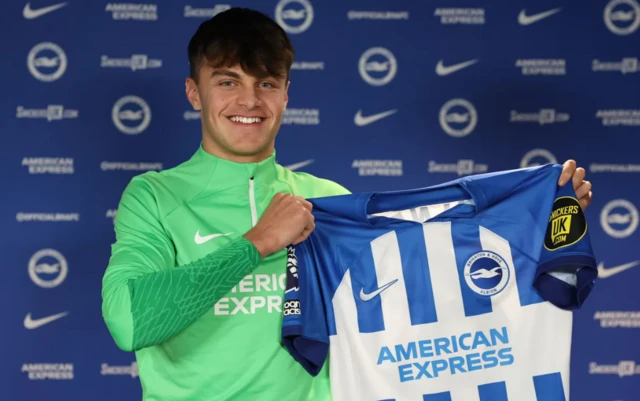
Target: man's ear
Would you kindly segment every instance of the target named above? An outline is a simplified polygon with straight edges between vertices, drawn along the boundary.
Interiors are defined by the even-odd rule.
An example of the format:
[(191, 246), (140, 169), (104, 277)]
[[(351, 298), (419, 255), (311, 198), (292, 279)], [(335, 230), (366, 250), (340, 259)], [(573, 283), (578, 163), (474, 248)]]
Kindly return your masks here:
[(197, 86), (196, 82), (190, 77), (187, 77), (185, 84), (185, 91), (187, 98), (191, 104), (194, 110), (201, 110), (201, 103)]
[(284, 100), (285, 106), (285, 110), (288, 103), (288, 90), (290, 85), (290, 81), (287, 81), (287, 83), (285, 87)]

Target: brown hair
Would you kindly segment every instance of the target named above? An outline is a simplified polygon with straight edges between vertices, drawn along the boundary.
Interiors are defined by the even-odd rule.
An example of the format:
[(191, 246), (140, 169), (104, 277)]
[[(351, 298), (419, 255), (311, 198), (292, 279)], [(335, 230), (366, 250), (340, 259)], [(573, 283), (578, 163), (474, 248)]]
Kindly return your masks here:
[(197, 82), (200, 69), (205, 62), (213, 68), (221, 68), (239, 65), (244, 72), (257, 78), (264, 78), (270, 76), (289, 78), (289, 74), (295, 53), (291, 43), (285, 31), (274, 21), (266, 15), (260, 12), (246, 8), (231, 8), (202, 23), (190, 41), (188, 47), (188, 55), (190, 67), (190, 76)]

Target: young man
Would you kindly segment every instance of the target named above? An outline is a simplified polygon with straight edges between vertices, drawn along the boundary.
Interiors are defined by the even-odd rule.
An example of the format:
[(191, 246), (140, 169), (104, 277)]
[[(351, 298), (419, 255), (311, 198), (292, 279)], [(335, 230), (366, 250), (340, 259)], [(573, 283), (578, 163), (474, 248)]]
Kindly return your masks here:
[[(115, 225), (116, 239), (103, 282), (103, 318), (117, 345), (123, 350), (136, 352), (144, 400), (269, 401), (330, 400), (327, 369), (313, 380), (280, 344), (282, 296), (284, 292), (286, 260), (285, 245), (302, 242), (315, 227), (308, 198), (349, 193), (339, 184), (303, 173), (294, 173), (275, 163), (274, 143), (288, 99), (289, 72), (295, 54), (285, 32), (273, 20), (256, 11), (234, 8), (203, 22), (189, 44), (190, 77), (186, 80), (186, 94), (194, 109), (202, 112), (202, 144), (191, 158), (177, 167), (161, 172), (148, 172), (133, 178), (123, 193)], [(571, 179), (584, 208), (591, 200), (590, 183), (583, 181), (584, 171), (568, 161), (560, 185)]]

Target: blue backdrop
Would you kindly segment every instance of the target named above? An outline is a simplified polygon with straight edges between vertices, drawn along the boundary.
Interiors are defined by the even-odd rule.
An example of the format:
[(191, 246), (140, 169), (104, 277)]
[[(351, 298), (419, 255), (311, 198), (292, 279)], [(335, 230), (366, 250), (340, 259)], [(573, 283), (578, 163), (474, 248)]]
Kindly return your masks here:
[(638, 227), (640, 148), (640, 6), (637, 0), (611, 0), (572, 2), (566, 0), (386, 1), (253, 0), (224, 5), (200, 0), (147, 0), (143, 3), (111, 3), (103, 1), (9, 0), (2, 6), (2, 124), (3, 220), (2, 340), (3, 357), (0, 366), (3, 400), (139, 400), (141, 395), (134, 354), (118, 350), (101, 319), (101, 280), (114, 239), (113, 220), (122, 191), (132, 176), (147, 170), (170, 168), (191, 157), (202, 137), (198, 112), (192, 111), (183, 91), (188, 69), (186, 44), (202, 21), (231, 6), (248, 6), (266, 12), (287, 30), (298, 52), (291, 79), (289, 107), (277, 140), (277, 159), (281, 164), (340, 182), (352, 191), (400, 189), (432, 185), (465, 175), (575, 158), (587, 171), (596, 195), (586, 213), (602, 278), (583, 309), (576, 313), (571, 378), (571, 401), (635, 401), (640, 399), (640, 301), (636, 287), (640, 279), (640, 235)]

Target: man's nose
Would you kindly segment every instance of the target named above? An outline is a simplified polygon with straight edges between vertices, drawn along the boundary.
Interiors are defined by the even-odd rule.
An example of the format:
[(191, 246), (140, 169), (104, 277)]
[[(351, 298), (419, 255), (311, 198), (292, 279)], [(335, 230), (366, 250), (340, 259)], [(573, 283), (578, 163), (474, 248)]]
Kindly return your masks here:
[(237, 98), (237, 104), (245, 107), (249, 109), (252, 109), (260, 105), (261, 99), (260, 101), (259, 95), (256, 89), (252, 86), (246, 87), (241, 88)]

